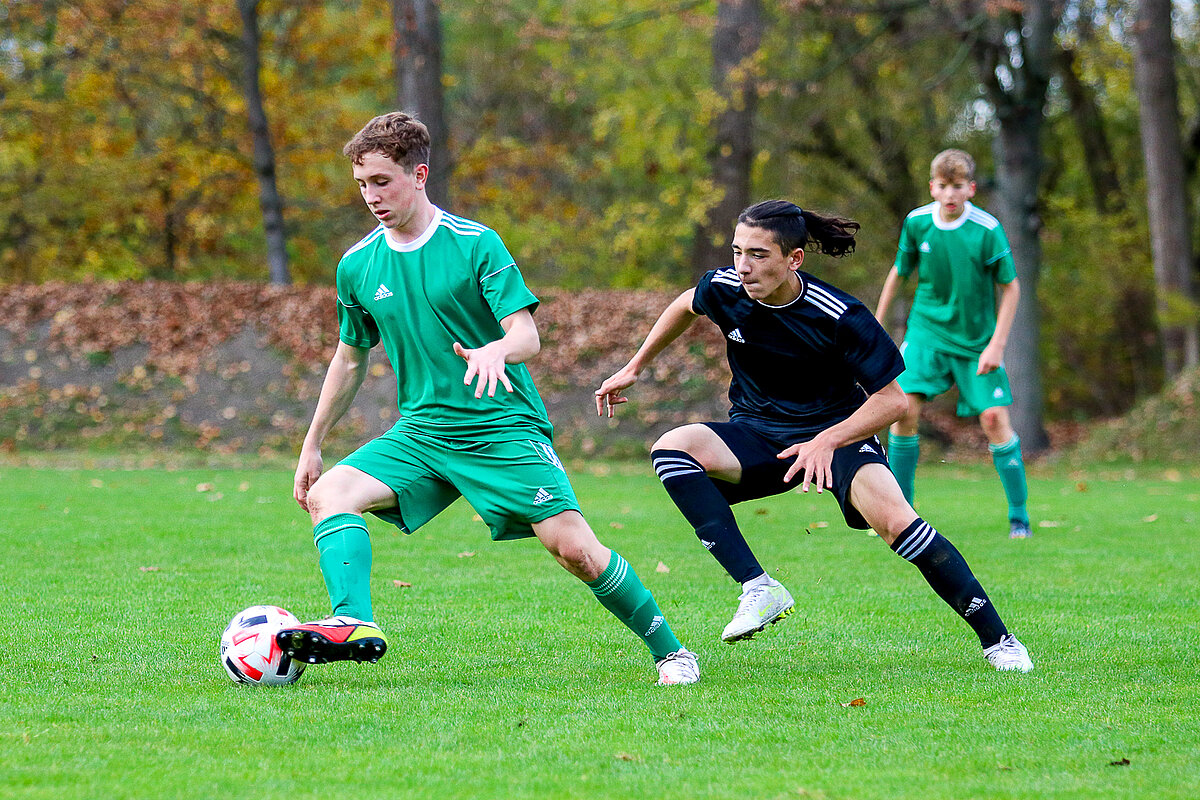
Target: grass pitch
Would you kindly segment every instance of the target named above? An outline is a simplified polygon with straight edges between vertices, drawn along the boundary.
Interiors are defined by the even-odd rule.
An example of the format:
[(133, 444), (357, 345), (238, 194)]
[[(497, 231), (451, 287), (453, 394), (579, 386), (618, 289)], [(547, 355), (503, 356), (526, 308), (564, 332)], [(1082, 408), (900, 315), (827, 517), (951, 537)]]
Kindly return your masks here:
[(700, 656), (704, 680), (692, 687), (656, 687), (650, 658), (636, 640), (534, 542), (494, 543), (462, 502), (410, 538), (373, 519), (375, 606), (392, 646), (380, 664), (311, 666), (298, 685), (274, 689), (233, 685), (216, 660), (217, 639), (228, 618), (248, 604), (277, 603), (306, 619), (327, 613), (307, 517), (291, 502), (289, 470), (140, 470), (0, 468), (2, 599), (7, 621), (0, 642), (0, 796), (7, 798), (385, 797), (428, 798), (1193, 798), (1200, 783), (1200, 626), (1198, 618), (1200, 471), (1143, 467), (1032, 479), (1033, 540), (1009, 541), (999, 484), (990, 468), (921, 467), (918, 510), (961, 549), (1010, 626), (1029, 647), (1038, 669), (1027, 675), (997, 674), (984, 662), (971, 632), (879, 538), (845, 528), (832, 498), (791, 494), (741, 507), (738, 517), (765, 566), (791, 588), (798, 611), (750, 642), (724, 646), (718, 636), (736, 606), (737, 590), (695, 540), (651, 473), (640, 466), (577, 468), (572, 474), (585, 511), (603, 542), (621, 551), (651, 588), (680, 638)]

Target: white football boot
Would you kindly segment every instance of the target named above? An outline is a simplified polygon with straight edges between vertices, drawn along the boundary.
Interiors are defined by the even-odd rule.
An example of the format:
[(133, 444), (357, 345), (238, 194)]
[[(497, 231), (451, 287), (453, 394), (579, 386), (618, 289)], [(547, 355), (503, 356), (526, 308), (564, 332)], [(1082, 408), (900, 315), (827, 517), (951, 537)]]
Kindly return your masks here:
[(697, 655), (682, 647), (678, 650), (668, 654), (662, 659), (656, 662), (659, 675), (657, 685), (680, 685), (696, 683), (700, 678), (700, 672)]
[(1013, 671), (1028, 672), (1032, 670), (1034, 666), (1026, 648), (1011, 634), (1005, 634), (998, 643), (983, 650), (984, 656), (992, 666), (1001, 671)]
[(777, 582), (750, 587), (742, 593), (736, 613), (722, 633), (722, 640), (727, 643), (731, 643), (752, 637), (769, 625), (779, 621), (793, 610), (794, 600), (786, 588)]

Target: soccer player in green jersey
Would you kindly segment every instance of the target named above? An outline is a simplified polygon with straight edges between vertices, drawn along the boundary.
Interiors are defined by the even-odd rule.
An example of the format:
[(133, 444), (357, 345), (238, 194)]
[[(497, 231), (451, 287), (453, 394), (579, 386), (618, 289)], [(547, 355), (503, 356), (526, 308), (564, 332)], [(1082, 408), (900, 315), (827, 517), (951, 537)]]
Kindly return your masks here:
[[(649, 591), (621, 555), (601, 544), (586, 522), (552, 443), (552, 425), (524, 363), (541, 349), (532, 313), (538, 304), (501, 239), (493, 230), (435, 207), (426, 195), (430, 140), (424, 124), (399, 111), (372, 119), (344, 148), (363, 198), (380, 225), (343, 255), (336, 276), (339, 338), (295, 472), (294, 497), (312, 518), (320, 566), (332, 606), (332, 617), (280, 631), (276, 640), (287, 655), (310, 664), (340, 660), (377, 661), (387, 648), (386, 636), (374, 622), (369, 585), (372, 550), (363, 515), (369, 511), (411, 533), (463, 495), (489, 527), (494, 540), (536, 537), (564, 568), (588, 585), (601, 604), (641, 638), (655, 659), (660, 684), (687, 684), (699, 680), (697, 657), (680, 644)], [(349, 408), (365, 376), (369, 350), (381, 341), (396, 374), (400, 419), (387, 433), (369, 442), (326, 472), (320, 448), (327, 433)]]
[(934, 202), (911, 211), (903, 223), (896, 259), (885, 281), (875, 315), (883, 325), (901, 282), (916, 273), (917, 285), (902, 348), (906, 369), (897, 380), (910, 400), (907, 413), (889, 429), (888, 458), (907, 500), (912, 503), (919, 450), (918, 425), (922, 403), (958, 385), (958, 416), (978, 416), (1007, 498), (1010, 538), (1027, 538), (1032, 534), (1027, 511), (1027, 486), (1020, 442), (1010, 422), (1011, 390), (1002, 359), (1019, 300), (1019, 286), (1009, 244), (998, 220), (969, 201), (975, 195), (974, 160), (964, 151), (952, 149), (939, 153), (932, 161), (930, 189)]

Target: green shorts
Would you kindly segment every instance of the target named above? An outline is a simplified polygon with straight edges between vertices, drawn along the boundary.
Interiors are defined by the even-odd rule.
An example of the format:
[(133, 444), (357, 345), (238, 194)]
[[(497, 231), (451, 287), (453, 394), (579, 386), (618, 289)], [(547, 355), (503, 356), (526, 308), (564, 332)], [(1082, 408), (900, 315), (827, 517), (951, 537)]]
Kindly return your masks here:
[(959, 395), (956, 411), (958, 416), (974, 416), (989, 408), (1012, 405), (1010, 384), (1003, 366), (987, 374), (977, 375), (978, 359), (949, 354), (930, 347), (920, 342), (905, 340), (901, 348), (906, 370), (897, 379), (900, 386), (907, 394), (924, 395), (928, 400), (945, 392), (953, 385), (958, 385)]
[(448, 439), (401, 430), (397, 426), (353, 452), (339, 463), (362, 471), (391, 487), (396, 494), (399, 506), (372, 512), (409, 534), (425, 524), (462, 495), (490, 528), (492, 540), (533, 537), (532, 524), (569, 510), (579, 511), (578, 502), (559, 458), (549, 442), (536, 438), (498, 442), (484, 442)]

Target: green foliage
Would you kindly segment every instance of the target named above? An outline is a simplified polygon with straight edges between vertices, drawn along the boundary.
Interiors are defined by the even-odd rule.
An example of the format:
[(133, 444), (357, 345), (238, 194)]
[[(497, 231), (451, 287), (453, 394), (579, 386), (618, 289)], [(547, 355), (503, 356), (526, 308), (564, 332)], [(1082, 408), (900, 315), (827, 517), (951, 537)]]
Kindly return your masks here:
[(1004, 535), (1003, 504), (990, 467), (966, 471), (933, 467), (921, 480), (929, 515), (966, 555), (1001, 611), (1030, 648), (1038, 668), (1028, 675), (999, 675), (986, 665), (968, 628), (879, 539), (843, 528), (830, 497), (788, 495), (755, 504), (743, 515), (747, 536), (797, 598), (797, 613), (752, 641), (729, 647), (717, 639), (738, 594), (678, 516), (647, 467), (630, 472), (601, 463), (571, 470), (582, 503), (602, 540), (621, 551), (653, 591), (676, 632), (700, 655), (704, 678), (693, 687), (654, 687), (654, 670), (644, 648), (534, 542), (493, 543), (461, 502), (411, 537), (372, 520), (375, 609), (393, 644), (380, 664), (310, 666), (298, 684), (277, 690), (233, 685), (216, 661), (218, 634), (236, 610), (270, 601), (311, 619), (327, 610), (307, 517), (290, 499), (291, 470), (219, 469), (144, 462), (142, 469), (98, 469), (83, 458), (71, 470), (0, 467), (0, 486), (9, 503), (0, 559), (9, 565), (0, 600), (20, 627), (5, 638), (5, 678), (0, 684), (0, 785), (12, 800), (226, 797), (621, 798), (656, 796), (666, 785), (681, 797), (952, 798), (1191, 798), (1200, 776), (1195, 758), (1200, 716), (1193, 655), (1200, 644), (1193, 599), (1200, 554), (1193, 541), (1200, 478), (1148, 469), (1034, 477), (1031, 490), (1038, 528), (1033, 540), (1013, 544)]
[[(441, 4), (453, 209), (499, 230), (534, 286), (680, 288), (700, 265), (687, 263), (698, 223), (724, 190), (712, 180), (706, 156), (722, 101), (712, 87), (711, 43), (717, 10), (713, 0), (623, 0), (602, 4), (580, 0), (475, 0)], [(88, 279), (265, 279), (262, 223), (241, 88), (240, 27), (234, 4), (181, 0), (42, 2), (4, 3), (0, 84), (0, 283)], [(949, 145), (969, 149), (979, 162), (980, 205), (990, 205), (992, 119), (965, 42), (949, 29), (940, 4), (841, 4), (788, 1), (764, 6), (768, 21), (759, 55), (745, 66), (758, 88), (752, 198), (787, 196), (812, 209), (854, 217), (864, 225), (853, 259), (809, 261), (810, 269), (872, 303), (894, 255), (899, 222), (909, 209), (928, 201), (926, 178), (931, 154)], [(1096, 96), (1122, 185), (1108, 217), (1095, 212), (1084, 152), (1060, 87), (1052, 86), (1044, 141), (1048, 171), (1041, 206), (1046, 259), (1042, 290), (1049, 415), (1118, 413), (1157, 386), (1146, 237), (1143, 175), (1125, 3), (1073, 2), (1059, 36), (1073, 48), (1080, 77)], [(367, 119), (393, 107), (391, 4), (386, 0), (264, 0), (259, 4), (263, 87), (283, 200), (293, 276), (297, 282), (329, 285), (339, 255), (372, 227), (339, 148)], [(1193, 68), (1200, 58), (1197, 14), (1181, 13), (1176, 23), (1181, 62)], [(1190, 132), (1196, 128), (1200, 80), (1181, 68), (1181, 105)], [(1125, 325), (1118, 311), (1132, 308), (1140, 315)], [(1197, 153), (1188, 151), (1193, 184)]]

